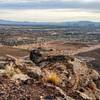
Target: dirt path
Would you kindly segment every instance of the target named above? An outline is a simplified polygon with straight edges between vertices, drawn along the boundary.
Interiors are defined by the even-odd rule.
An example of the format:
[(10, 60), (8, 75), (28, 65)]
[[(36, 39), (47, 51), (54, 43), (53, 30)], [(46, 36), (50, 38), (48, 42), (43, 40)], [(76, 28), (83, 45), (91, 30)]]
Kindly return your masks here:
[(79, 53), (83, 53), (97, 49), (99, 49), (100, 48), (100, 44), (96, 44), (98, 45), (91, 45), (88, 47), (84, 47), (80, 49), (76, 50), (78, 51), (72, 52), (72, 55), (75, 55)]

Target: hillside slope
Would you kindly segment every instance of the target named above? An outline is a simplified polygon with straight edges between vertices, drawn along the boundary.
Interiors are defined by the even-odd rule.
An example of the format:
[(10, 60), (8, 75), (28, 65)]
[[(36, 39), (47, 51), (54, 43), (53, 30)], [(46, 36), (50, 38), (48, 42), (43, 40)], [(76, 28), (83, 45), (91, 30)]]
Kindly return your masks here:
[(26, 100), (96, 100), (100, 99), (100, 76), (98, 72), (93, 69), (89, 68), (89, 67), (86, 62), (80, 60), (80, 59), (73, 57), (75, 56), (63, 55), (49, 55), (45, 55), (45, 51), (38, 49), (31, 51), (30, 56), (31, 57), (25, 58), (20, 58), (18, 59), (14, 57), (9, 55), (2, 59), (1, 60), (6, 63), (1, 69), (0, 67), (0, 94), (2, 94), (0, 97), (1, 100), (7, 99), (14, 100), (21, 100), (25, 99)]

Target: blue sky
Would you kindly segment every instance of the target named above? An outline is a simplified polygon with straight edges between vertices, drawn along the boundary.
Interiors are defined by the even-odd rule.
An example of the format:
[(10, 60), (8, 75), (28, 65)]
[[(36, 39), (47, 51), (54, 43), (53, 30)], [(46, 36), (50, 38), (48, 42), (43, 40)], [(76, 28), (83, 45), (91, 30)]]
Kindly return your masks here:
[(100, 21), (100, 0), (0, 0), (0, 19), (12, 20), (21, 21), (39, 21), (54, 22), (71, 21), (85, 20), (92, 21)]

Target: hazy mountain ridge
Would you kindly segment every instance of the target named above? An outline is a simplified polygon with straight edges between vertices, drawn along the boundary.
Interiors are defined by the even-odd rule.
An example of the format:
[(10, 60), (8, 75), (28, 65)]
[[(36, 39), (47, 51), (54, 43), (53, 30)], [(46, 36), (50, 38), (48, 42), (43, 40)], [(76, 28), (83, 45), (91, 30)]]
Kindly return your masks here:
[(0, 20), (0, 24), (3, 25), (1, 24), (6, 25), (49, 25), (53, 26), (51, 25), (56, 26), (64, 26), (71, 27), (69, 26), (74, 27), (89, 27), (87, 26), (92, 27), (100, 27), (100, 22), (84, 21), (78, 21), (64, 22), (32, 22), (22, 21), (24, 22), (18, 21), (14, 21), (4, 20)]

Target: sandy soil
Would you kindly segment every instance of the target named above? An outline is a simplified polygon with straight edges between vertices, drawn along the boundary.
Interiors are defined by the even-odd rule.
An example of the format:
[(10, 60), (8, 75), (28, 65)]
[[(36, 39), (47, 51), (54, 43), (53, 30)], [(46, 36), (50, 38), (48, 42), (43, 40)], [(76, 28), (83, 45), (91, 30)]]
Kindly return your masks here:
[(18, 57), (22, 57), (28, 55), (28, 51), (23, 49), (18, 49), (6, 46), (1, 46), (0, 49), (0, 56), (12, 55), (13, 56)]

